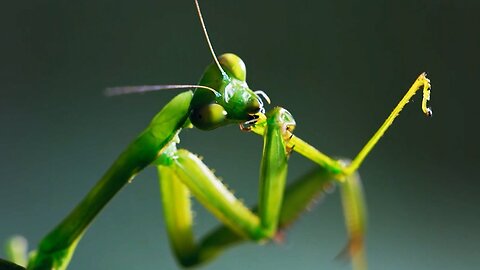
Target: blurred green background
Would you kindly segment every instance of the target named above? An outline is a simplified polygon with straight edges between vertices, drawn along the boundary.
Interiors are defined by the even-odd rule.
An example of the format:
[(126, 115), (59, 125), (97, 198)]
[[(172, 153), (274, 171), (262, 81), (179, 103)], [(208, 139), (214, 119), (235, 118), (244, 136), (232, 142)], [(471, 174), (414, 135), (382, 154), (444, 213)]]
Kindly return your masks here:
[[(419, 95), (413, 100), (361, 168), (369, 207), (368, 255), (370, 269), (478, 269), (480, 254), (479, 178), (473, 171), (480, 160), (474, 106), (478, 93), (480, 35), (478, 31), (480, 1), (231, 1), (212, 0), (200, 2), (216, 53), (235, 52), (247, 63), (249, 86), (268, 92), (273, 104), (287, 108), (297, 120), (296, 134), (330, 155), (346, 157), (354, 156), (421, 72), (427, 71), (433, 83), (432, 100), (433, 118), (428, 119), (421, 114)], [(175, 93), (164, 92), (108, 98), (101, 93), (108, 86), (152, 84), (195, 83), (211, 59), (195, 11), (193, 1), (104, 1), (11, 1), (3, 3), (0, 12), (0, 200), (0, 242), (13, 234), (24, 234), (33, 246), (75, 206), (120, 152), (146, 125), (152, 117)], [(99, 216), (79, 245), (69, 269), (177, 269), (169, 248), (163, 223), (155, 170), (149, 168), (124, 189)], [(270, 244), (263, 246), (248, 244), (230, 250), (204, 269), (349, 269), (347, 265), (333, 259), (345, 244), (346, 236), (337, 191), (300, 220), (289, 232), (283, 245)], [(211, 132), (189, 130), (182, 133), (182, 146), (205, 157), (205, 161), (251, 206), (257, 201), (257, 182), (262, 141), (259, 137), (240, 132), (236, 125)], [(307, 171), (313, 164), (294, 153), (289, 170), (290, 181)], [(196, 204), (198, 233), (204, 233), (218, 222)]]

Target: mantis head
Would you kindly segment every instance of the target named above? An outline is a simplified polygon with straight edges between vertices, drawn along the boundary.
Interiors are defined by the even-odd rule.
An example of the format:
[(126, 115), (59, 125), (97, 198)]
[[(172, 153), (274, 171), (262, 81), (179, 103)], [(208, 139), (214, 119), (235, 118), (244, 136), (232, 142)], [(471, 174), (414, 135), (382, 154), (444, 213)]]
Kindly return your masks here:
[(258, 118), (258, 114), (265, 112), (262, 97), (270, 104), (270, 101), (267, 95), (262, 91), (254, 91), (249, 88), (246, 82), (246, 67), (244, 62), (236, 54), (228, 53), (218, 57), (218, 63), (221, 68), (217, 66), (216, 62), (208, 66), (199, 83), (201, 85), (209, 87), (216, 90), (216, 92), (207, 89), (197, 88), (194, 94), (190, 108), (190, 121), (196, 127), (203, 130), (211, 130), (228, 124), (237, 123), (250, 123), (255, 122)]

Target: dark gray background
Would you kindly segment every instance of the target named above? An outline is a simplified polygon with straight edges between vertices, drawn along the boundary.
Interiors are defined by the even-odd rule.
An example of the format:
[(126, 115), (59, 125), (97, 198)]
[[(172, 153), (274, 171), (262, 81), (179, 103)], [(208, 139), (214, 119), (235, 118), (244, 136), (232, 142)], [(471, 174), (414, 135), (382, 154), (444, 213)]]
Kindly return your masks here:
[[(421, 113), (419, 96), (414, 99), (361, 168), (369, 207), (368, 259), (371, 269), (475, 269), (480, 261), (479, 183), (472, 170), (480, 161), (476, 132), (466, 126), (478, 126), (477, 113), (467, 103), (478, 98), (479, 50), (478, 18), (480, 3), (476, 1), (201, 1), (207, 26), (217, 53), (236, 52), (247, 64), (249, 86), (268, 93), (274, 104), (286, 107), (297, 118), (296, 134), (330, 155), (353, 157), (387, 115), (420, 72), (427, 71), (433, 83), (432, 102), (434, 117), (428, 120)], [(175, 93), (167, 92), (109, 98), (101, 95), (106, 86), (146, 84), (195, 83), (211, 58), (203, 37), (192, 1), (105, 1), (9, 1), (0, 7), (0, 165), (0, 242), (16, 232), (25, 235), (34, 245), (75, 206), (128, 142), (145, 127), (152, 117)], [(70, 269), (175, 269), (176, 265), (169, 248), (163, 224), (155, 171), (150, 167), (121, 192), (101, 214), (80, 243)], [(348, 265), (332, 260), (344, 245), (346, 237), (337, 191), (290, 229), (285, 245), (259, 246), (248, 244), (229, 251), (205, 269), (348, 269)], [(250, 205), (256, 202), (261, 138), (240, 132), (234, 126), (210, 132), (187, 130), (182, 135), (182, 146), (205, 157), (205, 161)], [(300, 175), (314, 165), (296, 154), (291, 157), (290, 180)], [(205, 232), (217, 222), (197, 204), (197, 226), (199, 234)]]

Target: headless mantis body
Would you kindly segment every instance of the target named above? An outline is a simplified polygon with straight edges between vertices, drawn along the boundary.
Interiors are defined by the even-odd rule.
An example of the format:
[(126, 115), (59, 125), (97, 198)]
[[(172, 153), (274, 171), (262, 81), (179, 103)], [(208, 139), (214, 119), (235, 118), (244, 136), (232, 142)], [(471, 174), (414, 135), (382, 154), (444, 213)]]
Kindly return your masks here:
[[(214, 258), (229, 246), (247, 240), (263, 242), (271, 239), (291, 224), (310, 203), (330, 186), (339, 183), (349, 240), (342, 254), (350, 256), (356, 269), (365, 269), (364, 242), (366, 211), (361, 182), (356, 171), (369, 152), (392, 123), (404, 106), (419, 88), (423, 90), (422, 111), (430, 116), (431, 112), (426, 103), (429, 99), (430, 82), (422, 73), (384, 123), (354, 159), (350, 162), (330, 158), (293, 134), (295, 122), (291, 114), (283, 108), (276, 107), (265, 113), (262, 98), (269, 103), (269, 98), (264, 92), (251, 90), (246, 83), (246, 68), (242, 60), (234, 54), (224, 54), (217, 58), (209, 40), (197, 1), (195, 1), (200, 19), (214, 62), (208, 66), (198, 85), (169, 85), (113, 88), (108, 91), (112, 95), (163, 89), (194, 88), (176, 96), (156, 115), (148, 126), (123, 152), (99, 181), (74, 210), (52, 231), (42, 240), (28, 262), (27, 269), (66, 269), (77, 244), (94, 218), (118, 191), (148, 165), (156, 166), (158, 170), (165, 219), (172, 248), (180, 264), (186, 267), (204, 263)], [(239, 124), (241, 129), (263, 136), (264, 143), (260, 173), (259, 204), (251, 210), (234, 196), (197, 156), (184, 149), (177, 149), (181, 129), (195, 127), (205, 131), (231, 124)], [(222, 226), (196, 241), (192, 231), (193, 221), (190, 205), (190, 194), (196, 198), (222, 222)], [(303, 177), (289, 187), (285, 187), (287, 172), (287, 160), (293, 150), (318, 164), (319, 168)], [(25, 255), (11, 255), (13, 261), (22, 264)], [(0, 261), (0, 266), (10, 269), (14, 267)]]

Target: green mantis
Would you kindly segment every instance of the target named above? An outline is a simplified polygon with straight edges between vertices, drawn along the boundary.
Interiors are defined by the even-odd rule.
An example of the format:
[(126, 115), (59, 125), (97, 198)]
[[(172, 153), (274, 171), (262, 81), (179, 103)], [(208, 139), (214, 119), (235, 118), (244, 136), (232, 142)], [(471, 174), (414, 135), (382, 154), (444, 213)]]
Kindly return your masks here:
[[(157, 114), (147, 128), (129, 145), (85, 198), (55, 229), (44, 238), (28, 264), (28, 269), (65, 269), (77, 244), (94, 218), (115, 194), (138, 173), (151, 164), (158, 168), (167, 229), (173, 250), (183, 266), (191, 266), (207, 262), (231, 245), (249, 239), (259, 242), (267, 241), (289, 225), (318, 193), (331, 184), (338, 183), (341, 188), (347, 226), (350, 238), (345, 253), (351, 255), (357, 268), (364, 268), (363, 247), (365, 224), (365, 206), (359, 178), (355, 172), (369, 152), (417, 89), (424, 89), (423, 112), (430, 114), (426, 104), (429, 92), (429, 83), (424, 74), (419, 77), (391, 115), (358, 155), (351, 163), (335, 160), (320, 152), (293, 134), (295, 122), (291, 114), (283, 108), (276, 107), (266, 112), (263, 102), (269, 102), (268, 96), (263, 92), (251, 90), (246, 82), (246, 69), (242, 60), (236, 55), (226, 54), (216, 57), (206, 35), (214, 61), (207, 69), (197, 86), (161, 86), (156, 88), (194, 88), (178, 95)], [(200, 159), (188, 151), (177, 148), (181, 129), (195, 127), (206, 131), (232, 124), (240, 124), (243, 130), (262, 136), (264, 141), (263, 155), (260, 173), (259, 205), (253, 210), (248, 208), (229, 191)], [(195, 197), (225, 225), (197, 242), (192, 233), (193, 220), (190, 209), (189, 194)], [(288, 157), (293, 152), (297, 152), (320, 165), (321, 169), (303, 178), (284, 192)], [(121, 88), (115, 90), (127, 92), (129, 88)]]

